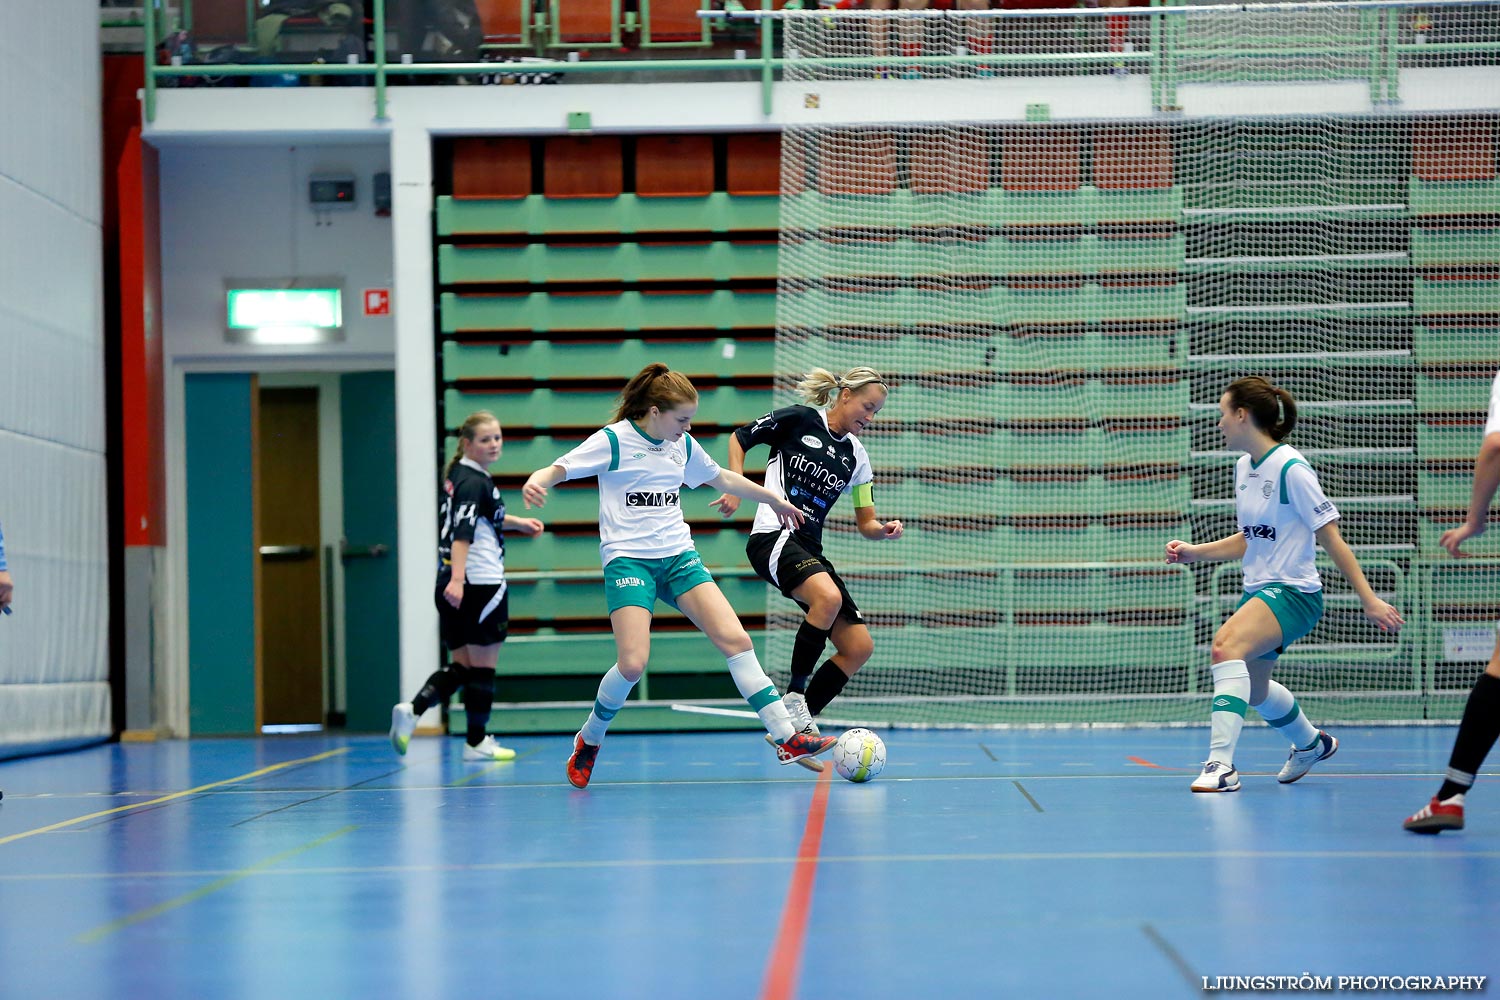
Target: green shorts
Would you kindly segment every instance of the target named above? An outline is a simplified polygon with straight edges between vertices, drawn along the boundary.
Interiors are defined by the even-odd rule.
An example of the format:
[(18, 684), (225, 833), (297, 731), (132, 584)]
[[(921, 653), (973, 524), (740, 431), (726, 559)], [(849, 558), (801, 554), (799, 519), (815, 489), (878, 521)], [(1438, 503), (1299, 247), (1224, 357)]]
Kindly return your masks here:
[(639, 607), (652, 611), (658, 598), (675, 608), (679, 597), (699, 585), (713, 582), (712, 576), (703, 565), (700, 555), (692, 548), (675, 556), (659, 558), (616, 557), (603, 568), (608, 606), (611, 613), (623, 607)]
[(1282, 644), (1273, 651), (1262, 655), (1267, 659), (1275, 659), (1293, 642), (1309, 634), (1317, 624), (1323, 613), (1324, 604), (1322, 590), (1306, 593), (1284, 584), (1272, 584), (1243, 595), (1237, 608), (1254, 598), (1259, 598), (1271, 609), (1282, 629)]

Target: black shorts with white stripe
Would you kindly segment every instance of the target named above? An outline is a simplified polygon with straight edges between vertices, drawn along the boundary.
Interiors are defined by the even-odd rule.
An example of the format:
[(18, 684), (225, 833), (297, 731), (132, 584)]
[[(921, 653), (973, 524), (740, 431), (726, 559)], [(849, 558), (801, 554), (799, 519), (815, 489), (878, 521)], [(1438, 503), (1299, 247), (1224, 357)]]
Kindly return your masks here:
[(843, 599), (839, 617), (852, 624), (865, 624), (862, 614), (850, 595), (846, 585), (831, 562), (820, 553), (812, 553), (802, 546), (794, 533), (782, 530), (774, 532), (759, 532), (751, 535), (746, 548), (750, 563), (760, 577), (779, 589), (783, 595), (794, 600), (805, 612), (809, 606), (795, 597), (793, 591), (808, 579), (820, 573), (828, 573)]
[(503, 584), (466, 583), (460, 607), (454, 609), (444, 595), (447, 578), (440, 578), (435, 589), (435, 602), (440, 614), (440, 635), (445, 646), (450, 650), (470, 645), (486, 646), (502, 643), (508, 635), (508, 588)]

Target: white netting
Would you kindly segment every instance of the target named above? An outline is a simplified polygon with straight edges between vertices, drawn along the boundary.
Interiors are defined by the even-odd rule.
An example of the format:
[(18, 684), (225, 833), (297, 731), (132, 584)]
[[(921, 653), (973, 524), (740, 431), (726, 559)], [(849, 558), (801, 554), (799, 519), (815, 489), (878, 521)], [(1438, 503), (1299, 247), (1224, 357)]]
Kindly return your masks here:
[[(864, 721), (951, 724), (1202, 721), (1209, 684), (1207, 642), (1240, 597), (1239, 563), (1178, 568), (1161, 562), (1167, 539), (1214, 540), (1237, 531), (1231, 498), (1233, 461), (1215, 428), (1217, 398), (1232, 378), (1259, 373), (1293, 391), (1302, 412), (1291, 442), (1313, 462), (1375, 589), (1401, 608), (1410, 623), (1399, 639), (1370, 627), (1341, 575), (1323, 560), (1328, 609), (1316, 632), (1291, 648), (1277, 672), (1320, 720), (1454, 719), (1500, 613), (1500, 537), (1469, 545), (1482, 559), (1454, 563), (1435, 545), (1440, 531), (1461, 522), (1500, 346), (1500, 188), (1495, 115), (1426, 118), (1388, 115), (1284, 119), (790, 128), (784, 134), (777, 366), (783, 402), (802, 371), (873, 365), (896, 384), (884, 412), (863, 437), (877, 470), (876, 509), (908, 524), (898, 544), (867, 544), (852, 528), (852, 509), (838, 510), (824, 539), (871, 624), (878, 650), (829, 715)], [(799, 616), (783, 601), (772, 601), (770, 662), (786, 663)], [(863, 30), (867, 18), (806, 29), (832, 39)], [(809, 51), (797, 22), (788, 25), (788, 47)], [(924, 33), (954, 19), (915, 18)]]

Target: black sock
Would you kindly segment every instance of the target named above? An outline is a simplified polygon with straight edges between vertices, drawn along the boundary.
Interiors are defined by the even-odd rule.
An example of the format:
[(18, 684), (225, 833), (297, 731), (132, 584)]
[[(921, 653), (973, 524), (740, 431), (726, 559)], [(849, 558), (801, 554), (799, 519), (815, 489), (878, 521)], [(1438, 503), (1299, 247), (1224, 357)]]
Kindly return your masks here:
[(469, 667), (464, 683), (462, 697), (466, 715), (467, 743), (471, 746), (476, 746), (483, 741), (487, 734), (487, 727), (491, 712), (494, 695), (495, 669), (489, 668)]
[(816, 717), (843, 689), (850, 678), (830, 659), (820, 667), (808, 685), (806, 695), (809, 712)]
[(805, 619), (796, 633), (790, 667), (791, 675), (787, 688), (788, 692), (802, 693), (806, 691), (809, 679), (812, 675), (818, 660), (821, 656), (831, 633), (831, 629), (820, 629)]
[(431, 707), (445, 705), (462, 682), (465, 668), (455, 663), (443, 667), (429, 677), (423, 687), (411, 702), (414, 715), (419, 717)]
[[(1449, 761), (1449, 776), (1438, 792), (1438, 799), (1445, 799), (1468, 790), (1476, 774), (1500, 735), (1500, 679), (1484, 673), (1471, 689)], [(1468, 781), (1454, 781), (1454, 772), (1468, 777)]]

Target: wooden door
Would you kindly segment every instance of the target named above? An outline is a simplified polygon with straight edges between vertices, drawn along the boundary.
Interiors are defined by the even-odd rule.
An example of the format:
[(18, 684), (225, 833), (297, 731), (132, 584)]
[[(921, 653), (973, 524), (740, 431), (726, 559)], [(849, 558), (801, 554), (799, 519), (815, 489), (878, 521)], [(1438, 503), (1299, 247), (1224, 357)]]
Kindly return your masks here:
[(259, 476), (257, 485), (261, 572), (262, 703), (264, 725), (321, 724), (324, 720), (324, 640), (319, 491), (318, 393), (315, 388), (261, 388), (259, 403)]

